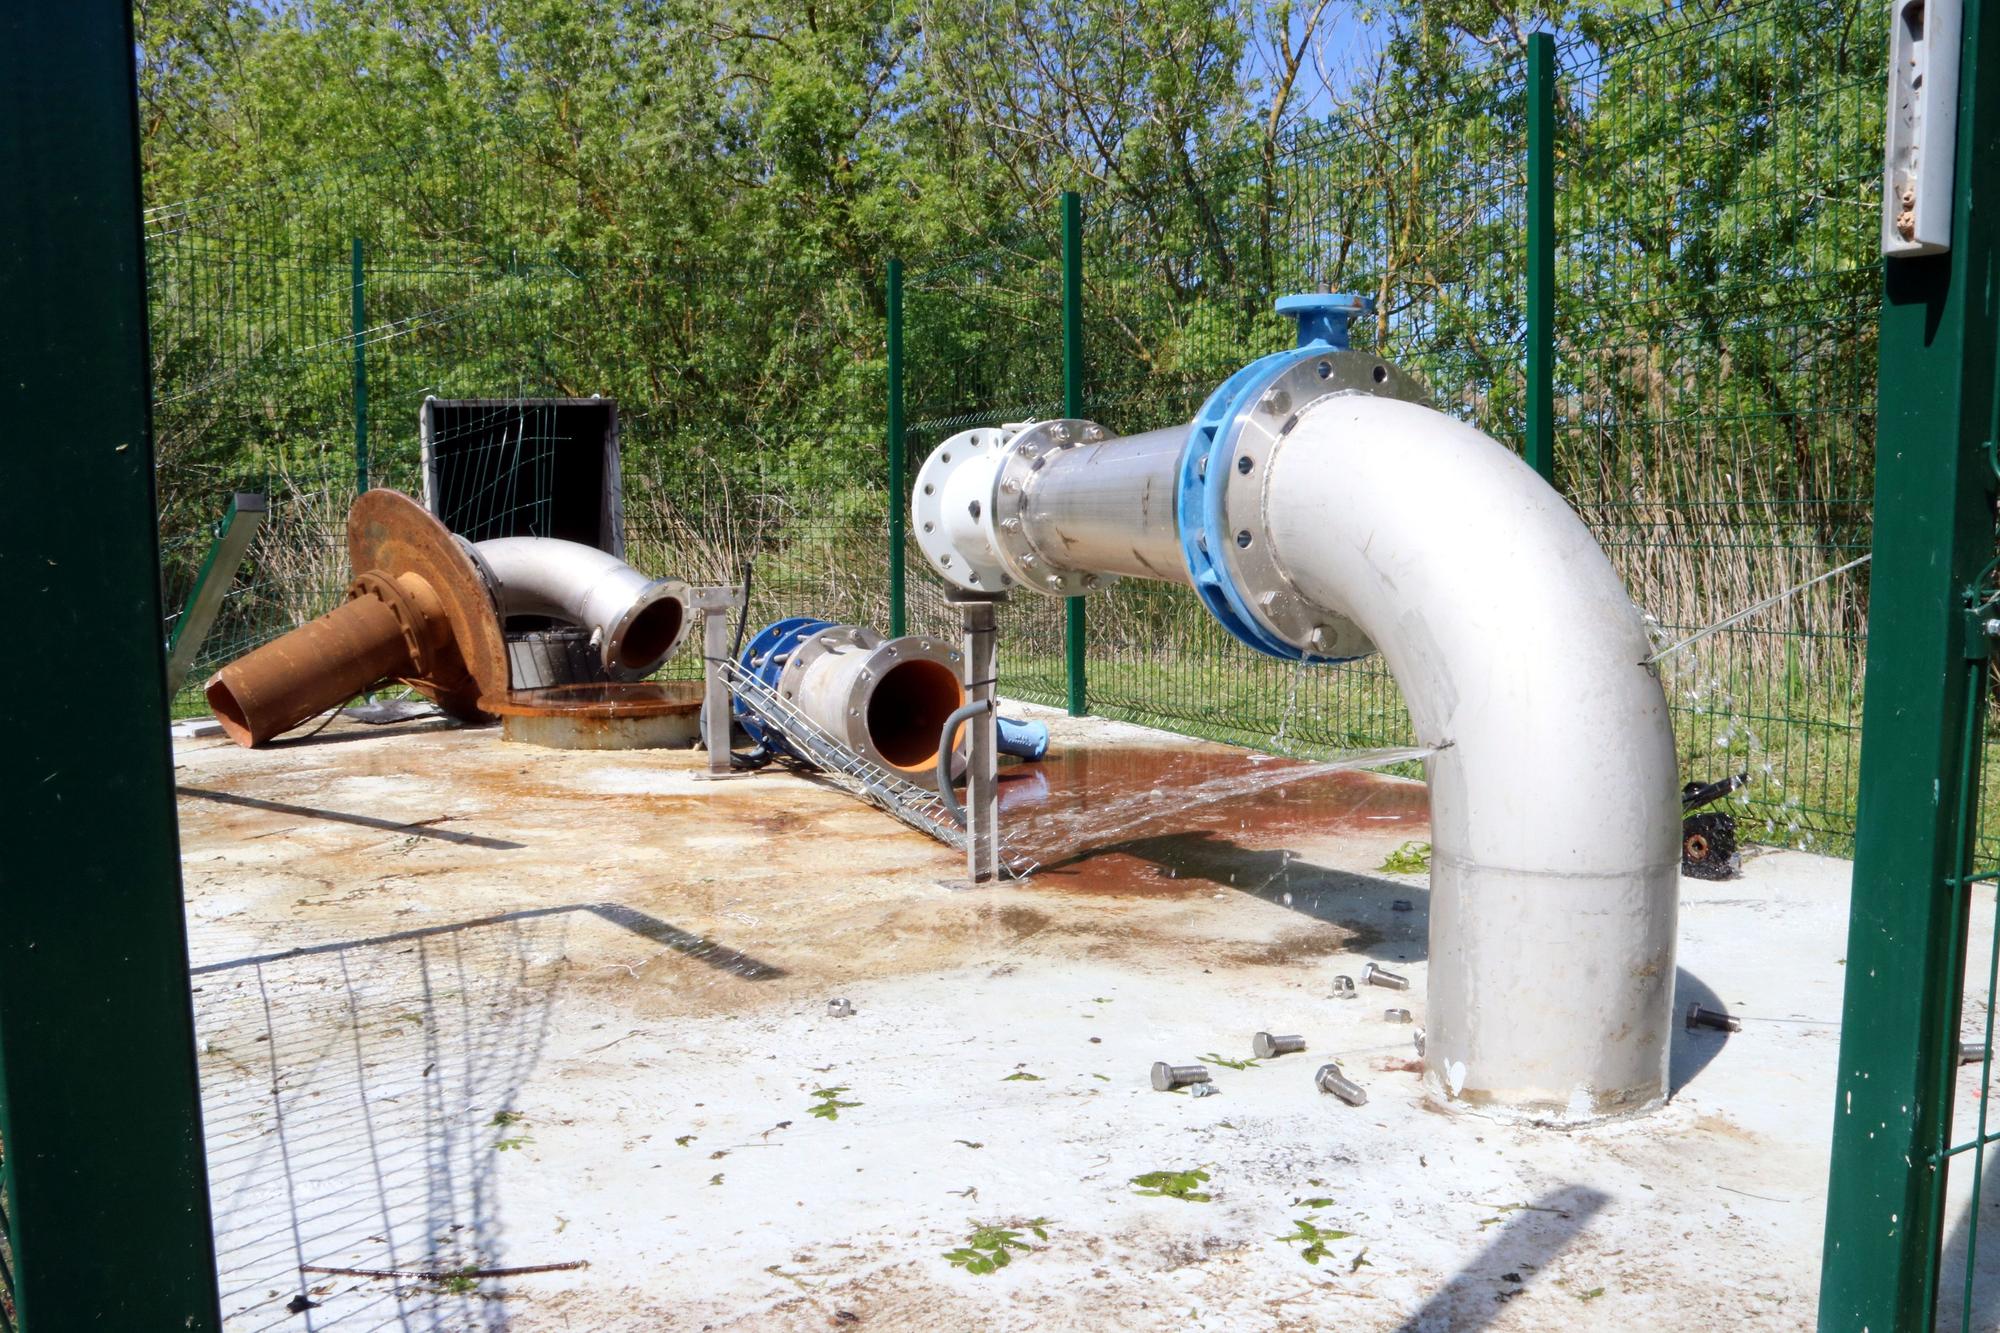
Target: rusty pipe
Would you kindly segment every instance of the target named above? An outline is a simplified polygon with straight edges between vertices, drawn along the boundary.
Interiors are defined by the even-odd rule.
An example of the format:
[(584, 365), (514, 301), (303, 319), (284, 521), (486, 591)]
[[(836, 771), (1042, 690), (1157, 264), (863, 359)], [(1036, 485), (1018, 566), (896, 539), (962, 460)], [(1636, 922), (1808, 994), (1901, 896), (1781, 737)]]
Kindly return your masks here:
[(343, 605), (226, 665), (206, 683), (205, 694), (224, 731), (241, 746), (256, 746), (387, 679), (407, 682), (454, 716), (470, 720), (486, 716), (481, 701), (503, 697), (508, 687), (505, 649), (491, 596), (476, 566), (447, 530), (406, 495), (380, 488), (358, 497), (348, 516), (348, 545), (357, 576)]
[(354, 581), (344, 605), (230, 663), (209, 680), (204, 691), (216, 718), (230, 737), (245, 746), (257, 746), (386, 679), (419, 678), (429, 675), (450, 632), (441, 602), (431, 584), (413, 572), (393, 577), (372, 571)]

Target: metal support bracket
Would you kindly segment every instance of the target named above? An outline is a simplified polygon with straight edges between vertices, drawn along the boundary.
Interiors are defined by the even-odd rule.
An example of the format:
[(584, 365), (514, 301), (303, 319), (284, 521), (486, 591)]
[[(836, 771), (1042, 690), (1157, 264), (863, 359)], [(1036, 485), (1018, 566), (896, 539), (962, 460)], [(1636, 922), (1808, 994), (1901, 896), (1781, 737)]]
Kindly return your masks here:
[(268, 515), (268, 499), (263, 493), (236, 492), (231, 501), (167, 643), (166, 681), (169, 698), (178, 692), (214, 622), (255, 537)]
[[(1000, 873), (1000, 838), (998, 826), (997, 771), (998, 740), (996, 715), (990, 708), (977, 715), (968, 725), (965, 844), (968, 879), (975, 884), (996, 880)], [(991, 595), (954, 590), (947, 594), (947, 602), (959, 607), (964, 642), (963, 657), (967, 703), (992, 702), (997, 696), (997, 604), (1006, 600), (1005, 594)]]
[(745, 588), (741, 585), (714, 585), (689, 588), (690, 608), (701, 617), (704, 670), (704, 699), (701, 716), (702, 739), (707, 755), (707, 770), (701, 776), (709, 781), (745, 775), (732, 770), (731, 757), (732, 708), (729, 675), (730, 618), (744, 608)]

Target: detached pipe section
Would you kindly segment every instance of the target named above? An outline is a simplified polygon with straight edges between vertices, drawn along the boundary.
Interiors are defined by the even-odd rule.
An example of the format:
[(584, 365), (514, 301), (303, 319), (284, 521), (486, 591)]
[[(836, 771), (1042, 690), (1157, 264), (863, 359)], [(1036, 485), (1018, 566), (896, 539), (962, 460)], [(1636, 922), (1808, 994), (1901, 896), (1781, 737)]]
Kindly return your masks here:
[(356, 576), (344, 605), (232, 662), (206, 683), (205, 692), (219, 722), (237, 743), (254, 747), (386, 680), (404, 680), (461, 720), (484, 720), (510, 693), (509, 666), (500, 621), (507, 615), (546, 615), (591, 631), (608, 674), (629, 681), (648, 675), (679, 645), (687, 627), (688, 590), (679, 581), (651, 578), (613, 556), (580, 544), (545, 538), (508, 538), (472, 544), (455, 537), (412, 499), (392, 490), (376, 489), (358, 497), (348, 516), (349, 553)]
[(377, 489), (359, 496), (349, 511), (347, 530), (350, 560), (357, 575), (342, 606), (231, 662), (205, 684), (206, 697), (224, 731), (241, 746), (257, 746), (385, 679), (405, 680), (452, 715), (473, 721), (484, 716), (480, 700), (506, 694), (508, 682), (506, 652), (486, 583), (462, 544), (418, 504), (396, 491)]
[(964, 432), (942, 442), (918, 472), (913, 507), (920, 545), (942, 575), (963, 588), (1077, 595), (1129, 575), (1189, 584), (1233, 636), (1272, 657), (1339, 662), (1379, 650), (1400, 685), (1420, 740), (1439, 749), (1428, 762), (1433, 832), (1427, 1091), (1438, 1102), (1568, 1125), (1646, 1109), (1665, 1100), (1674, 972), (1679, 818), (1673, 734), (1640, 619), (1604, 554), (1557, 493), (1504, 445), (1433, 409), (1393, 365), (1347, 347), (1346, 321), (1370, 308), (1359, 298), (1312, 294), (1277, 303), (1300, 322), (1299, 346), (1249, 364), (1219, 387), (1189, 426), (1116, 439), (1091, 421), (1063, 420)]
[(679, 646), (689, 627), (687, 586), (678, 580), (651, 578), (615, 556), (593, 547), (556, 538), (497, 538), (473, 544), (472, 551), (491, 587), (500, 617), (539, 616), (563, 621), (590, 632), (605, 671), (614, 679), (637, 680), (651, 674)]
[[(765, 626), (743, 647), (739, 664), (793, 704), (845, 746), (887, 769), (921, 780), (938, 768), (941, 730), (946, 719), (966, 701), (959, 651), (943, 641), (917, 636), (887, 639), (872, 629), (807, 617), (790, 617)], [(1049, 735), (1043, 724), (1001, 719), (1001, 752), (1032, 760), (1045, 755)], [(731, 700), (734, 715), (754, 741), (768, 749), (797, 755), (784, 736), (757, 718), (739, 698)], [(951, 761), (954, 773), (963, 766), (962, 742)]]

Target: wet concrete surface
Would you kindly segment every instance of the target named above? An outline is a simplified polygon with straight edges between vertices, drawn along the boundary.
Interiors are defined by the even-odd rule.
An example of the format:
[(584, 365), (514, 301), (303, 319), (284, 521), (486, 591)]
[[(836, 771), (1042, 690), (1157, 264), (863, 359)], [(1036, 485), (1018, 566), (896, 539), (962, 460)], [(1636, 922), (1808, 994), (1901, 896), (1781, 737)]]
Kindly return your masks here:
[[(228, 1329), (369, 1333), (822, 1329), (1288, 1329), (1797, 1328), (1810, 1323), (1836, 1030), (1779, 1026), (1675, 1037), (1676, 1102), (1646, 1120), (1565, 1134), (1431, 1112), (1422, 1100), (1409, 1027), (1384, 1023), (1379, 1002), (1333, 1000), (1330, 979), (1380, 959), (1413, 979), (1392, 1001), (1425, 1016), (1426, 877), (1379, 871), (1389, 850), (1425, 837), (1421, 785), (1350, 772), (1259, 783), (1303, 769), (1137, 729), (1040, 713), (1056, 732), (1055, 762), (1005, 784), (1014, 826), (1105, 835), (1081, 849), (1055, 838), (1050, 870), (1025, 883), (953, 891), (962, 859), (836, 790), (780, 771), (707, 784), (698, 752), (560, 752), (504, 744), (497, 729), (333, 726), (316, 738), (253, 753), (216, 739), (177, 745), (182, 844), (212, 1188)], [(1812, 1019), (1838, 1013), (1844, 931), (1842, 863), (1789, 854), (1752, 863), (1746, 883), (1685, 888), (1683, 988), (1706, 1003)], [(1211, 1061), (1220, 1095), (1199, 1100), (1150, 1090), (1152, 1060), (1245, 1059), (1258, 1029), (1305, 1034), (1307, 1053), (1238, 1067)], [(473, 1269), (582, 1261), (587, 1269), (454, 1283), (306, 1275), (303, 1267)], [(971, 1276), (944, 1256), (986, 1225), (1020, 1229), (1029, 1245), (1004, 1272)], [(1132, 1176), (1201, 1168), (1210, 1203), (1136, 1196)], [(1318, 1094), (1310, 1075), (1331, 1057), (1370, 1090), (1363, 1109)], [(1347, 1233), (1316, 1266), (1282, 1240), (1300, 1217)]]
[[(1044, 761), (1003, 769), (1000, 786), (1001, 819), (1013, 845), (1042, 863), (1031, 883), (1041, 891), (1152, 896), (1193, 893), (1221, 886), (1255, 892), (1289, 873), (1295, 847), (1336, 838), (1367, 845), (1422, 840), (1428, 836), (1428, 792), (1423, 784), (1362, 770), (1320, 771), (1314, 764), (1230, 748), (1192, 743), (1180, 749), (1151, 745), (1078, 745), (1053, 748)], [(1190, 803), (1188, 792), (1201, 792), (1205, 799)]]

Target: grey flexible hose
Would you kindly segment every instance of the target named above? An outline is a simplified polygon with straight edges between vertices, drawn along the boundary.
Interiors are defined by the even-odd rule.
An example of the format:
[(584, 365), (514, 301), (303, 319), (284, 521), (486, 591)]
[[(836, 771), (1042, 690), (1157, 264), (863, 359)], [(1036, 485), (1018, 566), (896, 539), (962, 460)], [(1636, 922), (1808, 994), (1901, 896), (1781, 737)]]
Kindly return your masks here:
[(936, 771), (936, 780), (941, 800), (952, 819), (961, 829), (967, 825), (966, 814), (953, 789), (951, 778), (951, 763), (954, 747), (955, 732), (960, 725), (983, 714), (994, 711), (995, 703), (991, 698), (964, 704), (949, 715), (942, 726)]

